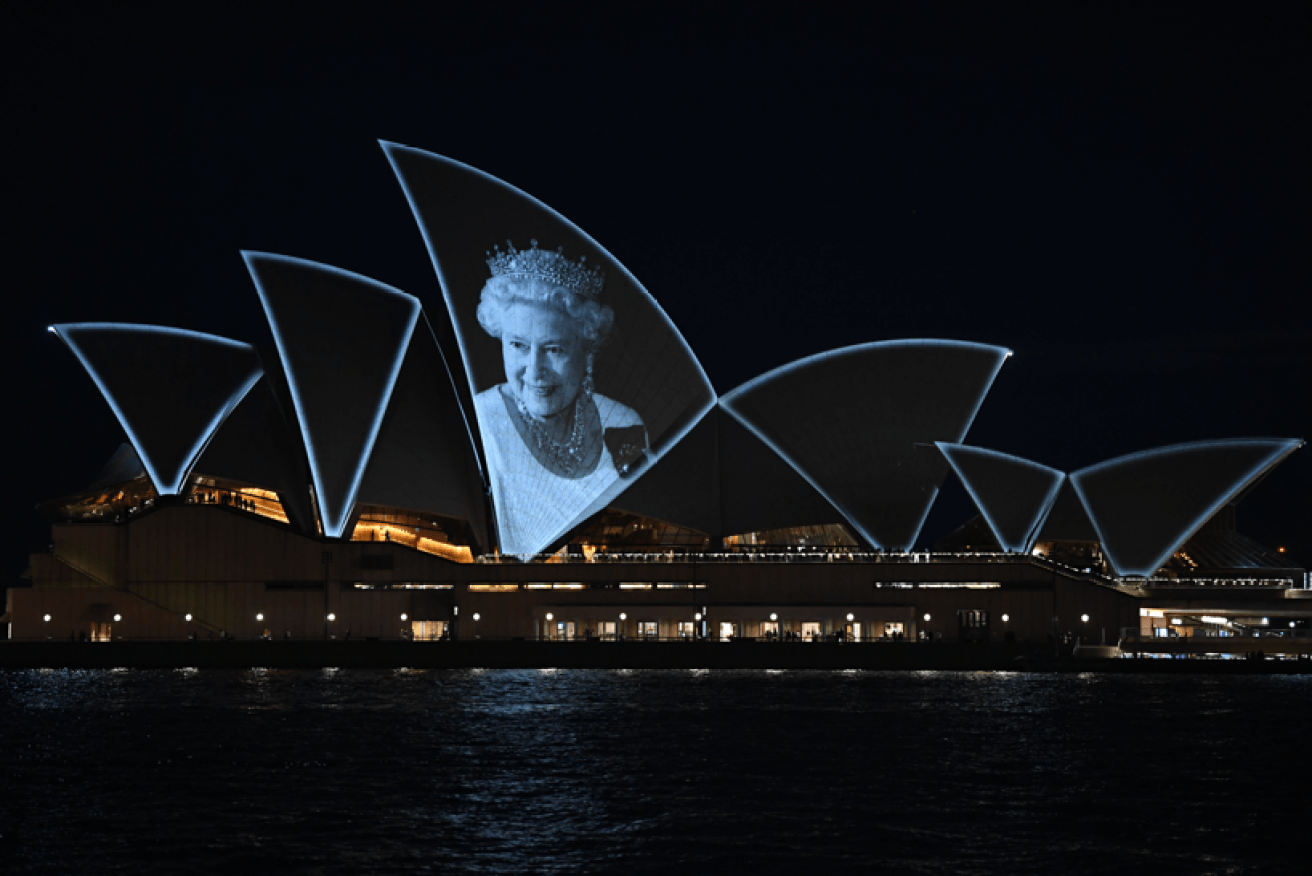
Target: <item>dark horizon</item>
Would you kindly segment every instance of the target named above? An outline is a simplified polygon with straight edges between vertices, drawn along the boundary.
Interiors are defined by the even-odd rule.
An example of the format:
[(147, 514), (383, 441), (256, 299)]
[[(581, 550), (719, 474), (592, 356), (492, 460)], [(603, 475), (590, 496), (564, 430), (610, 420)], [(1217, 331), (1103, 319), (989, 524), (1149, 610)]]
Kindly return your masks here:
[[(11, 99), (9, 165), (19, 180), (10, 197), (12, 286), (10, 406), (23, 429), (8, 516), (12, 575), (49, 536), (33, 505), (86, 487), (123, 436), (86, 374), (44, 328), (53, 322), (111, 321), (170, 325), (249, 341), (261, 335), (263, 314), (239, 251), (258, 250), (323, 261), (417, 295), (432, 318), (445, 318), (439, 288), (415, 222), (377, 141), (390, 140), (467, 162), (535, 196), (579, 225), (632, 271), (681, 329), (720, 395), (776, 366), (837, 346), (903, 338), (954, 338), (1014, 349), (965, 440), (1069, 471), (1152, 446), (1215, 438), (1312, 435), (1308, 387), (1312, 314), (1309, 298), (1309, 26), (1296, 6), (1197, 5), (1186, 12), (1125, 7), (1070, 13), (942, 3), (928, 8), (810, 13), (796, 20), (656, 12), (637, 27), (627, 18), (518, 9), (348, 12), (284, 8), (203, 21), (156, 13), (45, 7), (4, 12)], [(1312, 451), (1304, 447), (1273, 472), (1240, 507), (1239, 530), (1312, 564)], [(974, 515), (965, 492), (950, 475), (920, 538), (928, 545)]]

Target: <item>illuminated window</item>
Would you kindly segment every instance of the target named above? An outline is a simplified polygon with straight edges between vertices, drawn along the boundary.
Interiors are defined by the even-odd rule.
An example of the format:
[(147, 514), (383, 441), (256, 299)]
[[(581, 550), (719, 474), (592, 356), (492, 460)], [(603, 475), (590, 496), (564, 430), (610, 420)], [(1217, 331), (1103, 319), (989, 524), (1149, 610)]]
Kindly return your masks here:
[(443, 621), (410, 621), (410, 629), (412, 638), (417, 641), (430, 641), (443, 639), (447, 631), (447, 623)]
[(474, 559), (471, 552), (472, 536), (463, 520), (422, 512), (385, 506), (365, 504), (361, 508), (361, 515), (351, 536), (352, 541), (394, 543), (455, 562), (472, 563)]
[(781, 529), (753, 532), (729, 536), (723, 539), (724, 549), (729, 550), (748, 550), (758, 547), (795, 547), (812, 548), (835, 547), (857, 547), (858, 543), (845, 525), (835, 523), (830, 524), (790, 527)]
[(154, 505), (158, 496), (147, 476), (143, 475), (136, 479), (97, 490), (85, 492), (38, 504), (38, 510), (53, 522), (126, 523)]
[(705, 533), (657, 520), (612, 509), (608, 509), (582, 531), (565, 549), (567, 554), (584, 557), (590, 561), (604, 560), (607, 554), (682, 552), (700, 552), (710, 548), (710, 539)]

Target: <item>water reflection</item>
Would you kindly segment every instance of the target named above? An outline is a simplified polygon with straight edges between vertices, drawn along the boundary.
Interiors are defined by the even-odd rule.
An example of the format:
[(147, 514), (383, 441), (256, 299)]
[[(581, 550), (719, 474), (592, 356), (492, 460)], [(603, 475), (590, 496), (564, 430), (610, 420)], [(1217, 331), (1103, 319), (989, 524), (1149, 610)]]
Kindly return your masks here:
[(12, 872), (81, 872), (90, 858), (102, 869), (139, 869), (155, 859), (166, 872), (243, 868), (334, 873), (460, 870), (522, 873), (548, 870), (853, 871), (877, 866), (924, 872), (1034, 873), (1172, 870), (1204, 873), (1272, 869), (1282, 836), (1298, 829), (1310, 770), (1292, 742), (1312, 714), (1308, 677), (1055, 676), (1024, 673), (488, 670), (250, 670), (245, 672), (37, 671), (0, 674), (0, 712), (8, 755), (0, 811)]

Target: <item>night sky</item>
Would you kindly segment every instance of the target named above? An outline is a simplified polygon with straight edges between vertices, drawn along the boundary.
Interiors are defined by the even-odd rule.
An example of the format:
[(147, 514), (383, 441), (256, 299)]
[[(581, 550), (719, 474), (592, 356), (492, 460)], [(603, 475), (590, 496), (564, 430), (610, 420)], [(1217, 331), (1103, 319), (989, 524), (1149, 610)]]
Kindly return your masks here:
[[(108, 408), (48, 323), (104, 320), (168, 325), (253, 340), (264, 316), (238, 251), (253, 249), (324, 261), (416, 294), (434, 319), (443, 314), (438, 284), (419, 233), (377, 140), (391, 140), (468, 162), (534, 195), (577, 223), (630, 268), (680, 327), (721, 395), (764, 371), (825, 349), (869, 341), (921, 337), (975, 340), (1014, 349), (966, 441), (1071, 470), (1158, 444), (1249, 435), (1312, 438), (1312, 221), (1312, 32), (1299, 4), (1088, 5), (904, 4), (903, 10), (806, 4), (779, 16), (745, 4), (721, 13), (664, 4), (640, 7), (384, 5), (338, 14), (321, 6), (74, 6), (45, 3), (0, 11), (0, 64), (4, 65), (8, 448), (3, 561), (11, 582), (49, 538), (35, 503), (84, 488), (123, 438)], [(1312, 564), (1312, 447), (1281, 465), (1240, 507), (1240, 530)], [(921, 539), (931, 543), (974, 513), (964, 492), (950, 477)]]

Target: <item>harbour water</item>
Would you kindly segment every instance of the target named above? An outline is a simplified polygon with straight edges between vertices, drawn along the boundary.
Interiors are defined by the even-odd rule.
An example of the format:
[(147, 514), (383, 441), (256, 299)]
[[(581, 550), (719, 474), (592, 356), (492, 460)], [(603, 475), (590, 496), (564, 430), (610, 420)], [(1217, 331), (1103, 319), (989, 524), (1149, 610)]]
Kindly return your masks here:
[(899, 871), (913, 873), (1305, 873), (1311, 868), (1312, 764), (1304, 738), (1312, 720), (1312, 675), (1230, 677), (1137, 675), (755, 670), (253, 670), (21, 670), (0, 673), (0, 862), (7, 873), (159, 872), (418, 873), (626, 872), (747, 873)]

